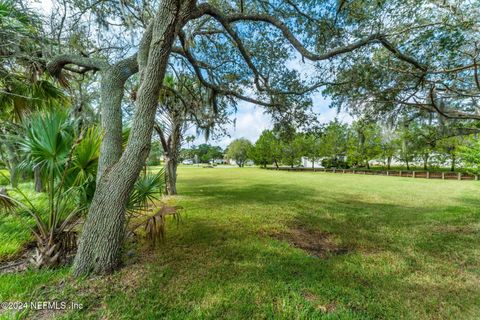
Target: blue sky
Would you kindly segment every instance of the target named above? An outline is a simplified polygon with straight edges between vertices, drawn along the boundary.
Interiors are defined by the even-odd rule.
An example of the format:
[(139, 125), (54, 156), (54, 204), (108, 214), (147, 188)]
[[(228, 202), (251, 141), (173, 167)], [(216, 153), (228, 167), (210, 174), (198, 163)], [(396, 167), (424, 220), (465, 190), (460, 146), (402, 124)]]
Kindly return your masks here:
[[(271, 129), (273, 125), (270, 116), (264, 113), (264, 109), (260, 106), (256, 106), (250, 103), (240, 102), (238, 108), (238, 113), (234, 116), (236, 119), (236, 125), (230, 124), (232, 125), (227, 126), (227, 131), (230, 137), (226, 136), (216, 140), (211, 139), (208, 143), (221, 146), (223, 149), (234, 139), (243, 137), (248, 139), (253, 143), (257, 140), (263, 130), (267, 129)], [(313, 100), (313, 107), (318, 116), (318, 120), (322, 123), (326, 123), (332, 120), (337, 116), (340, 121), (349, 123), (352, 121), (352, 117), (342, 111), (339, 115), (336, 109), (328, 108), (330, 101), (326, 99), (319, 93), (314, 95)], [(204, 136), (200, 135), (193, 144), (197, 145), (205, 142)], [(195, 130), (191, 130), (189, 134), (194, 134)]]

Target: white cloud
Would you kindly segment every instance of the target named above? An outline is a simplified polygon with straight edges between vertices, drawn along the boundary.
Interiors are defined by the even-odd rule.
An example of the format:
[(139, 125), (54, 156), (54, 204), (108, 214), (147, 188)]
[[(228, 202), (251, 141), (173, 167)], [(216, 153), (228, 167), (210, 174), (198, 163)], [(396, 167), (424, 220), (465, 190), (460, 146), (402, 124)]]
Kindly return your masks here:
[(347, 112), (341, 111), (338, 113), (336, 109), (329, 108), (331, 101), (328, 97), (326, 98), (321, 95), (321, 93), (317, 93), (312, 97), (313, 103), (313, 108), (316, 113), (319, 114), (317, 118), (320, 123), (327, 123), (331, 121), (337, 117), (340, 122), (349, 123), (353, 122), (353, 117), (349, 114)]
[[(227, 127), (227, 131), (230, 137), (226, 136), (216, 140), (207, 141), (207, 143), (218, 145), (224, 148), (233, 140), (239, 138), (245, 138), (249, 140), (253, 143), (257, 140), (263, 130), (270, 129), (274, 126), (270, 116), (264, 113), (264, 109), (260, 106), (256, 106), (250, 103), (245, 102), (241, 102), (238, 107), (238, 111), (235, 117), (236, 121), (236, 125), (231, 124)], [(345, 123), (350, 123), (354, 120), (348, 113), (344, 112), (337, 113), (337, 110), (329, 108), (330, 101), (328, 98), (324, 98), (321, 94), (315, 94), (313, 97), (313, 107), (315, 112), (319, 114), (318, 119), (321, 123), (327, 123), (336, 118)], [(203, 136), (199, 136), (193, 143), (196, 145), (206, 142)], [(195, 130), (191, 129), (188, 134), (192, 134), (195, 135)]]
[(52, 11), (53, 5), (53, 1), (51, 0), (30, 0), (30, 7), (38, 11), (38, 13), (39, 13), (45, 16), (49, 15)]
[[(235, 125), (232, 123), (227, 126), (227, 132), (230, 137), (226, 136), (216, 140), (211, 140), (207, 143), (218, 145), (224, 148), (233, 140), (239, 138), (245, 138), (249, 140), (253, 143), (257, 140), (263, 130), (271, 129), (273, 125), (270, 116), (264, 113), (263, 108), (246, 102), (241, 102), (238, 106), (238, 113), (232, 117), (236, 118)], [(204, 136), (200, 136), (193, 143), (197, 145), (205, 142)], [(193, 129), (187, 134), (195, 134)]]

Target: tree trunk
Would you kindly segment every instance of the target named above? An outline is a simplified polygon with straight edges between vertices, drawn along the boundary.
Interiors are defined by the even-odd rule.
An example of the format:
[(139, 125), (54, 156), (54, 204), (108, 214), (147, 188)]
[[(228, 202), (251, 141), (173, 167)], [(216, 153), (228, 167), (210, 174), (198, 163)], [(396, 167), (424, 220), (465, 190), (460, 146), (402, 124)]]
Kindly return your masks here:
[(117, 162), (120, 158), (122, 154), (122, 115), (121, 106), (124, 93), (125, 83), (129, 77), (138, 72), (138, 65), (136, 59), (136, 54), (115, 64), (107, 68), (102, 74), (101, 87), (101, 124), (104, 134), (102, 141), (99, 161), (97, 173), (97, 184), (105, 170)]
[(34, 180), (35, 190), (38, 194), (39, 193), (44, 191), (42, 178), (41, 174), (41, 170), (40, 166), (36, 165), (34, 168)]
[(392, 157), (388, 157), (387, 160), (387, 170), (390, 170), (391, 168), (391, 163)]
[(370, 169), (369, 161), (367, 159), (366, 164), (367, 169)]
[(16, 165), (14, 166), (12, 166), (9, 171), (10, 177), (10, 183), (13, 188), (17, 188), (18, 186), (18, 171)]
[(278, 163), (276, 159), (274, 159), (274, 162), (277, 169), (279, 168), (279, 167)]
[(130, 137), (124, 152), (118, 162), (102, 174), (95, 193), (84, 227), (74, 261), (72, 271), (75, 277), (92, 273), (96, 274), (109, 273), (120, 265), (121, 250), (125, 231), (125, 207), (135, 182), (144, 164), (149, 152), (159, 94), (173, 42), (180, 25), (181, 18), (179, 14), (180, 5), (177, 0), (160, 0), (159, 9), (153, 20), (150, 32), (146, 32), (142, 40), (138, 57), (140, 73), (140, 85)]
[(451, 159), (451, 167), (450, 171), (454, 172), (455, 170), (456, 161), (456, 157), (455, 154), (452, 154)]
[(18, 167), (17, 169), (18, 163), (18, 159), (14, 149), (12, 145), (8, 144), (7, 145), (8, 161), (8, 165), (10, 177), (10, 183), (13, 188), (19, 187), (18, 186)]
[(407, 160), (405, 161), (406, 163), (407, 170), (410, 170), (409, 161)]
[(177, 193), (176, 187), (177, 169), (177, 161), (171, 157), (169, 155), (165, 154), (165, 166), (166, 182), (166, 186), (167, 194), (170, 195), (176, 195)]

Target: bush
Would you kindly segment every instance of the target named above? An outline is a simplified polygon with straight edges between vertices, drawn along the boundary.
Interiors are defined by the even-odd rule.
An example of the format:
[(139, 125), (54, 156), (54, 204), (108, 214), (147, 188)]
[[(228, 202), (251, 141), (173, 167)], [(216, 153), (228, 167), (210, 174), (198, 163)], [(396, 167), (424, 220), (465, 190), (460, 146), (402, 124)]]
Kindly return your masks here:
[(348, 169), (349, 167), (349, 165), (345, 161), (333, 158), (326, 158), (322, 160), (322, 166), (325, 168), (331, 168)]

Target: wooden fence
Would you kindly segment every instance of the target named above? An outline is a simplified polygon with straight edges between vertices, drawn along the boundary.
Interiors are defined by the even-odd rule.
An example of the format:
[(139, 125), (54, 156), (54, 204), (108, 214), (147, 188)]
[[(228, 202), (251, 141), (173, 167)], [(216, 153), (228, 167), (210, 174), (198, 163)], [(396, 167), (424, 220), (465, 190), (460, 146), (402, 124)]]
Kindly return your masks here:
[(312, 168), (307, 168), (297, 167), (293, 168), (289, 167), (268, 167), (265, 169), (270, 170), (295, 171), (298, 172), (323, 172), (332, 173), (353, 174), (376, 175), (417, 178), (431, 179), (454, 180), (478, 180), (478, 175), (468, 174), (464, 173), (450, 172), (433, 172), (417, 171), (395, 170), (376, 170), (354, 169), (334, 169)]

